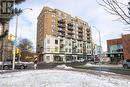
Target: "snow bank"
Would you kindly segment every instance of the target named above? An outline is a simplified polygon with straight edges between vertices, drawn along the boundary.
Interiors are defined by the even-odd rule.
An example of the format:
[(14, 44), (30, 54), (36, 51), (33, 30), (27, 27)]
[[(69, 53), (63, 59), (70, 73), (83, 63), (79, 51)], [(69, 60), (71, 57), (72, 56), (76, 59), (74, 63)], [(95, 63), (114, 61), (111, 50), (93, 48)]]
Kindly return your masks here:
[(71, 67), (67, 66), (64, 64), (62, 65), (55, 66), (57, 67), (55, 68), (64, 69), (74, 69)]
[(88, 63), (83, 66), (86, 66), (97, 67), (101, 67), (99, 66), (104, 67), (113, 67), (117, 68), (118, 66), (118, 68), (123, 66), (121, 64), (117, 65), (107, 65), (103, 64), (99, 65), (100, 64), (94, 64)]
[(28, 71), (17, 72), (5, 74), (0, 75), (0, 87), (129, 87), (130, 85), (130, 80), (123, 79), (119, 78), (116, 79), (116, 78), (101, 76), (95, 75), (84, 73), (71, 71), (59, 70), (32, 70)]

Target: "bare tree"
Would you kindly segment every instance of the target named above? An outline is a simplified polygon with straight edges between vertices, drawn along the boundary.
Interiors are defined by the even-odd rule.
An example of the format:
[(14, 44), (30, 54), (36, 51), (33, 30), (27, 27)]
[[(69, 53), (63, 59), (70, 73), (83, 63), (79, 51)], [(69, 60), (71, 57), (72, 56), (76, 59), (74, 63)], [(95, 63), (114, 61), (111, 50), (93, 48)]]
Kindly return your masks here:
[[(22, 61), (26, 61), (26, 57), (27, 57), (31, 55), (32, 55), (32, 50), (33, 48), (32, 43), (29, 39), (23, 38), (21, 38), (18, 43), (18, 46), (16, 46), (20, 49), (20, 53), (19, 53), (17, 54), (17, 58)], [(20, 54), (21, 56), (18, 55)]]
[(22, 51), (28, 51), (28, 53), (30, 49), (33, 49), (32, 42), (29, 40), (25, 38), (24, 39), (20, 39), (20, 40), (17, 47)]
[[(126, 24), (130, 25), (130, 23), (129, 18), (130, 20), (130, 15), (128, 13), (128, 5), (121, 2), (118, 1), (120, 0), (101, 0), (101, 2), (97, 1), (99, 5), (103, 6), (105, 10), (109, 13), (118, 17), (118, 20), (123, 20)], [(130, 8), (129, 9), (130, 11)]]

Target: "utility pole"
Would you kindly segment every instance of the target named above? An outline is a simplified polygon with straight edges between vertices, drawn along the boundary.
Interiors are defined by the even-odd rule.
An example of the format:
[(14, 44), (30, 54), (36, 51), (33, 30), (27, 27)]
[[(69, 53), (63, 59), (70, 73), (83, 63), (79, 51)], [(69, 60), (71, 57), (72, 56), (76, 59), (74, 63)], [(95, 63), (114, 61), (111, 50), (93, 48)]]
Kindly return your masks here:
[[(16, 49), (17, 39), (17, 32), (18, 24), (18, 20), (19, 14), (16, 14), (16, 21), (15, 34), (15, 39), (13, 45), (13, 61), (12, 70), (14, 70), (15, 66), (15, 57), (16, 51), (15, 53)], [(29, 9), (29, 10), (33, 10), (31, 8), (27, 8), (22, 10), (23, 11)]]
[(100, 31), (97, 27), (93, 26), (91, 27), (94, 27), (96, 29), (99, 35), (99, 42), (100, 46), (99, 59), (99, 63), (100, 69), (99, 67), (100, 70), (98, 71), (101, 71), (101, 57), (102, 51), (101, 53), (102, 49), (101, 51), (102, 47), (101, 42), (101, 35)]
[(15, 55), (16, 57), (15, 53), (16, 54), (15, 50), (16, 52), (16, 48), (17, 38), (17, 34), (18, 22), (18, 15), (17, 13), (16, 19), (16, 23), (15, 34), (15, 38), (13, 42), (13, 61), (12, 70), (14, 70), (15, 66)]

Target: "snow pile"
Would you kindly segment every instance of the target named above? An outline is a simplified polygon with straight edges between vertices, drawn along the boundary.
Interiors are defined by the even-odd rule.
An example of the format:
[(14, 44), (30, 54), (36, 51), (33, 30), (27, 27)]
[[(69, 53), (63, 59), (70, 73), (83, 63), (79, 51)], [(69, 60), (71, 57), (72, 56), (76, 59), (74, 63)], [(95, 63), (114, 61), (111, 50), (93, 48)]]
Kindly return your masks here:
[(107, 65), (103, 64), (99, 65), (100, 64), (94, 64), (88, 63), (83, 66), (97, 67), (101, 67), (99, 66), (104, 67), (109, 67), (118, 68), (123, 66), (121, 64), (117, 65)]
[(74, 69), (71, 67), (67, 66), (64, 64), (56, 66), (56, 68), (63, 69)]
[(72, 71), (58, 70), (32, 70), (28, 71), (17, 72), (5, 74), (0, 75), (0, 87), (130, 87), (130, 80), (129, 80), (118, 78), (117, 79), (115, 78), (103, 76), (94, 75), (86, 73), (76, 72)]
[(29, 64), (34, 64), (34, 62), (21, 62), (20, 60), (20, 63)]

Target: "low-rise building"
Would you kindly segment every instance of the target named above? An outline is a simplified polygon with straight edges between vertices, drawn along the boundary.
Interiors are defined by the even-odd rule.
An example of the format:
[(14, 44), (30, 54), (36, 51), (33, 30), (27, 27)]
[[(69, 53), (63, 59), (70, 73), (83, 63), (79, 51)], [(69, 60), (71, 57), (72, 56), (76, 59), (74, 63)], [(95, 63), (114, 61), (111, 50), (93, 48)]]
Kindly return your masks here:
[(107, 40), (107, 47), (108, 55), (111, 59), (111, 62), (113, 62), (117, 63), (122, 60), (125, 59), (130, 59), (130, 44), (129, 46), (130, 42), (130, 34), (125, 34), (127, 35), (122, 35), (122, 37), (120, 38), (115, 39)]

